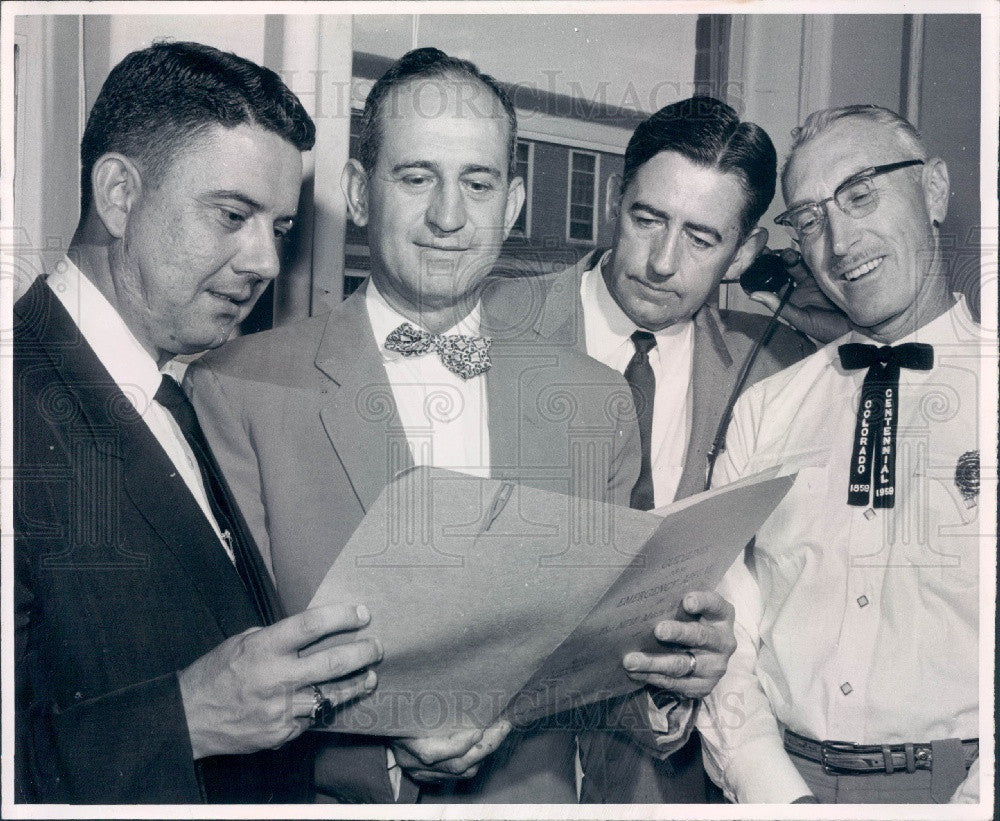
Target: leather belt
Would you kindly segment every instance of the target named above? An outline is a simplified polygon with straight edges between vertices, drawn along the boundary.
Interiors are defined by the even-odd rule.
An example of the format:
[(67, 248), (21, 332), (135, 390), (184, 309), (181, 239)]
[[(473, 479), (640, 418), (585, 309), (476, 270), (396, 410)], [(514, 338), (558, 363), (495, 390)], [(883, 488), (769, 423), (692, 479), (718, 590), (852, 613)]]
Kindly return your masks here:
[[(847, 742), (833, 741), (815, 741), (785, 729), (784, 734), (784, 747), (791, 754), (821, 764), (828, 775), (849, 774), (913, 772), (919, 769), (931, 770), (933, 763), (932, 745), (928, 743), (912, 743), (888, 745), (858, 745)], [(978, 756), (978, 738), (961, 741), (965, 758), (965, 766), (967, 770)]]

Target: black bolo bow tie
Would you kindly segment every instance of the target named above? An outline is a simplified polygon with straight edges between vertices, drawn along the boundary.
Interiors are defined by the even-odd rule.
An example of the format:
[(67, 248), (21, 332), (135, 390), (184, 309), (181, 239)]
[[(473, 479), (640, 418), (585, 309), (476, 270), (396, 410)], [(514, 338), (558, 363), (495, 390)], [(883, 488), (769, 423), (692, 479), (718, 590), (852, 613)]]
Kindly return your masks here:
[(468, 335), (453, 335), (431, 334), (405, 321), (388, 335), (385, 342), (385, 349), (399, 353), (406, 357), (419, 356), (435, 351), (446, 368), (466, 381), (487, 371), (493, 365), (488, 351), (492, 343), (492, 338)]
[(872, 508), (893, 508), (895, 499), (895, 475), (896, 435), (899, 407), (899, 378), (901, 368), (931, 370), (934, 359), (932, 345), (920, 343), (906, 343), (896, 346), (850, 343), (839, 346), (838, 350), (842, 367), (847, 370), (869, 368), (862, 385), (854, 436), (848, 492), (848, 505), (866, 507), (870, 500)]

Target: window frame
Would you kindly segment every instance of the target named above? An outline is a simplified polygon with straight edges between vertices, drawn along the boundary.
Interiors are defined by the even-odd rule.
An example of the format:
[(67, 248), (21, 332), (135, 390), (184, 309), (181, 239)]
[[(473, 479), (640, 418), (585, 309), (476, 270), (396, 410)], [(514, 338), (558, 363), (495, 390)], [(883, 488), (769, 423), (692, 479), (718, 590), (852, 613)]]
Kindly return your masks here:
[(526, 145), (528, 150), (527, 163), (527, 175), (523, 177), (525, 196), (525, 203), (521, 212), (524, 217), (524, 230), (515, 227), (511, 229), (510, 236), (528, 239), (532, 237), (532, 208), (534, 165), (535, 145), (533, 141), (519, 138), (515, 141), (517, 145)]
[[(570, 243), (590, 245), (596, 244), (598, 234), (601, 158), (600, 152), (570, 148), (567, 155), (567, 185), (565, 235), (566, 241)], [(570, 231), (572, 222), (571, 213), (573, 202), (572, 198), (573, 159), (576, 154), (594, 157), (594, 178), (591, 229), (590, 239), (572, 237)]]

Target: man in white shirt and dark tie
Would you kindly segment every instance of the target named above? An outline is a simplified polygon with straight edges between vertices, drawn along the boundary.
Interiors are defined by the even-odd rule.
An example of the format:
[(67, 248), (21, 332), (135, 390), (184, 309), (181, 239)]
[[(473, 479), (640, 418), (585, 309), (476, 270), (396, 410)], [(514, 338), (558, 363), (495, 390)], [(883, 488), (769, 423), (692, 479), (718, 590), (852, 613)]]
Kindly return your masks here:
[[(748, 352), (766, 330), (766, 317), (716, 308), (720, 281), (737, 278), (747, 269), (767, 242), (767, 231), (756, 224), (773, 199), (776, 177), (776, 152), (766, 132), (754, 123), (742, 122), (730, 106), (714, 98), (697, 96), (670, 104), (640, 123), (626, 147), (620, 192), (607, 201), (607, 218), (614, 226), (613, 247), (586, 255), (576, 267), (534, 278), (501, 282), (511, 322), (527, 322), (544, 339), (580, 350), (624, 375), (635, 397), (642, 444), (641, 474), (630, 494), (630, 505), (641, 510), (659, 507), (704, 490), (710, 450), (725, 407)], [(696, 737), (681, 750), (651, 756), (624, 734), (599, 733), (585, 739), (584, 800), (618, 803), (703, 802), (707, 787)], [(814, 350), (809, 340), (781, 326), (761, 350), (747, 380), (748, 385), (795, 362)], [(693, 674), (682, 677), (669, 688), (682, 696), (687, 715), (714, 683), (707, 658), (698, 658)], [(708, 631), (702, 651), (726, 649), (731, 638), (723, 615), (730, 605), (716, 595), (701, 620)]]
[(949, 180), (945, 162), (930, 155), (912, 125), (892, 112), (869, 104), (815, 112), (798, 131), (781, 179), (788, 209), (776, 221), (790, 228), (821, 290), (850, 320), (853, 330), (797, 365), (751, 388), (737, 405), (717, 475), (717, 484), (778, 464), (799, 471), (790, 493), (756, 535), (752, 556), (735, 562), (720, 589), (736, 607), (738, 648), (699, 720), (711, 773), (731, 800), (743, 802), (900, 803), (977, 802), (979, 795), (979, 536), (995, 524), (995, 488), (980, 495), (980, 415), (994, 417), (996, 408), (980, 408), (980, 357), (996, 343), (980, 330), (961, 297), (952, 295), (941, 254), (939, 226), (948, 208)]

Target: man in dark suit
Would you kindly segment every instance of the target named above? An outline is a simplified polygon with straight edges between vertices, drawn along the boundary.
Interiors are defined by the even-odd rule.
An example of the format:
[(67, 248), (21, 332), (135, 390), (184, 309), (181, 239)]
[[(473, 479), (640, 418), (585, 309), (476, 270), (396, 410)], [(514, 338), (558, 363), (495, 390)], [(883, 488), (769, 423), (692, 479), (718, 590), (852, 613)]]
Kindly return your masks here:
[[(625, 374), (636, 397), (643, 448), (641, 474), (631, 498), (633, 507), (658, 507), (705, 489), (707, 455), (746, 354), (764, 331), (767, 318), (738, 312), (720, 312), (711, 300), (723, 278), (738, 278), (767, 243), (767, 231), (756, 224), (775, 195), (776, 155), (768, 135), (753, 123), (741, 122), (731, 107), (710, 97), (694, 97), (666, 106), (639, 125), (627, 146), (620, 195), (608, 201), (608, 218), (615, 226), (613, 247), (587, 255), (577, 266), (545, 276), (504, 282), (496, 287), (507, 296), (508, 323), (527, 322), (547, 341), (581, 350)], [(595, 733), (581, 741), (585, 775), (582, 800), (616, 802), (704, 802), (706, 785), (697, 738), (670, 756), (651, 757), (621, 734)], [(780, 327), (758, 355), (748, 385), (801, 359), (814, 349), (805, 337)], [(672, 691), (695, 699), (707, 694), (714, 682), (694, 678), (674, 684)]]
[[(291, 611), (304, 606), (378, 494), (398, 471), (418, 463), (501, 478), (625, 505), (638, 472), (638, 439), (628, 388), (618, 374), (570, 348), (551, 344), (528, 329), (505, 325), (494, 312), (496, 301), (483, 286), (524, 200), (523, 183), (512, 175), (516, 127), (513, 107), (500, 85), (470, 64), (429, 48), (407, 53), (375, 84), (365, 105), (359, 161), (350, 161), (342, 179), (352, 220), (367, 227), (373, 270), (367, 284), (327, 315), (239, 341), (205, 358), (189, 371), (193, 399), (255, 534), (272, 560), (280, 596)], [(419, 784), (421, 801), (576, 802), (574, 731), (513, 732), (504, 720), (482, 731), (391, 742), (387, 766), (399, 777), (399, 797), (414, 796)], [(637, 655), (629, 672), (641, 681), (688, 668), (684, 652)], [(717, 680), (728, 653), (704, 662)], [(317, 773), (321, 779), (326, 755), (321, 755)]]
[(111, 72), (90, 115), (82, 143), (82, 210), (69, 253), (48, 280), (37, 280), (15, 307), (15, 571), (16, 701), (15, 782), (18, 800), (27, 802), (140, 803), (301, 801), (311, 798), (309, 744), (293, 740), (337, 703), (372, 691), (380, 650), (373, 641), (357, 641), (300, 658), (299, 649), (328, 634), (356, 630), (370, 618), (359, 604), (334, 605), (284, 619), (271, 581), (179, 386), (161, 371), (173, 357), (221, 345), (279, 269), (280, 242), (297, 212), (302, 152), (312, 147), (315, 128), (299, 102), (274, 73), (234, 55), (194, 43), (166, 43), (132, 53)]

